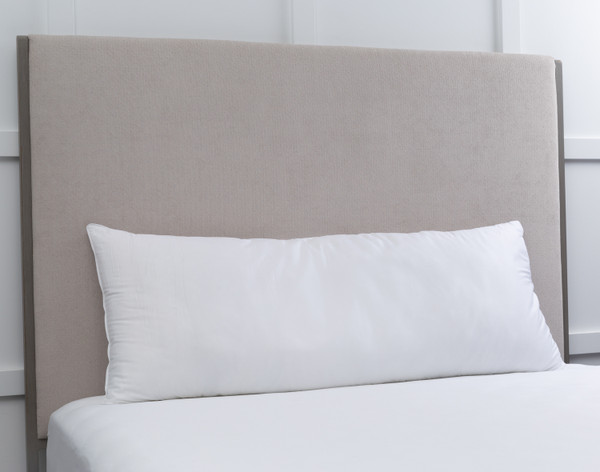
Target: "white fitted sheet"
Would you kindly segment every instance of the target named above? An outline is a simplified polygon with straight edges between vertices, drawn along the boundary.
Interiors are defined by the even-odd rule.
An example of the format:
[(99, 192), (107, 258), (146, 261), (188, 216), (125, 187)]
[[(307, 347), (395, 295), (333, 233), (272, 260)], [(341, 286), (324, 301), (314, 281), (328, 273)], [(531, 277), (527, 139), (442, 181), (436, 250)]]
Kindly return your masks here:
[(600, 367), (568, 365), (556, 371), (452, 378), (299, 392), (188, 399), (111, 405), (101, 396), (71, 402), (54, 413), (50, 420), (47, 456), (48, 472), (261, 471), (496, 471), (600, 471)]

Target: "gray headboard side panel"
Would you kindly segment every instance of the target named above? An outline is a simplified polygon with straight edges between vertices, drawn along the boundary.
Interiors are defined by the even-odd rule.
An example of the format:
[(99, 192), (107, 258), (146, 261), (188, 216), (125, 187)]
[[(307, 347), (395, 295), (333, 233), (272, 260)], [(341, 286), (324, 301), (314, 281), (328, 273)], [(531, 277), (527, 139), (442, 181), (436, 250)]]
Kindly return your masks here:
[(192, 235), (284, 238), (339, 233), (464, 229), (518, 219), (525, 228), (536, 290), (554, 337), (562, 350), (563, 338), (557, 108), (554, 59), (546, 57), (476, 53), (448, 53), (242, 43), (214, 41), (32, 36), (30, 40), (31, 156), (36, 372), (38, 437), (46, 437), (49, 414), (65, 402), (102, 393), (107, 358), (101, 297), (84, 225), (94, 222), (135, 232)]
[(27, 36), (18, 36), (17, 41), (17, 55), (19, 122), (19, 140), (21, 203), (21, 230), (23, 310), (25, 380), (26, 438), (27, 468), (28, 472), (38, 472), (38, 450), (44, 447), (43, 440), (38, 439), (37, 422), (35, 359), (35, 334), (33, 296), (33, 260), (32, 239), (31, 164), (30, 119), (29, 86), (29, 40)]
[(555, 60), (555, 70), (557, 93), (558, 137), (558, 150), (560, 213), (560, 221), (562, 264), (563, 325), (563, 345), (562, 354), (565, 362), (570, 362), (569, 337), (568, 282), (567, 259), (567, 240), (566, 217), (565, 163), (564, 135), (563, 98), (563, 85), (562, 62), (559, 60)]

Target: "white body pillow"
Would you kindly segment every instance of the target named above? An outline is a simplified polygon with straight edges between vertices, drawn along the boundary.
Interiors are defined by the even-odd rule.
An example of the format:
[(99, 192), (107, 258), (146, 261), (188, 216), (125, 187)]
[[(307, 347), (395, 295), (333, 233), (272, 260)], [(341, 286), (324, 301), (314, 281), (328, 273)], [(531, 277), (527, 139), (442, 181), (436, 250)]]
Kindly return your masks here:
[(513, 222), (469, 231), (342, 235), (289, 240), (182, 237), (132, 234), (93, 224), (88, 226), (104, 300), (109, 351), (106, 391), (108, 399), (122, 402), (187, 397), (298, 390), (463, 375), (550, 370), (563, 364), (542, 314), (533, 287), (521, 223)]

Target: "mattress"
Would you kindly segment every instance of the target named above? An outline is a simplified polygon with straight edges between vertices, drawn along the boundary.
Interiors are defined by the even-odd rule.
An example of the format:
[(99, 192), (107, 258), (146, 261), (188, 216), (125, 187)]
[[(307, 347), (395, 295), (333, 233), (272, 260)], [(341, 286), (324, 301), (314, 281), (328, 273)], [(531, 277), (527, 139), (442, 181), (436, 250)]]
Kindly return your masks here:
[(87, 398), (73, 402), (56, 411), (50, 419), (47, 455), (48, 472), (283, 471), (575, 471), (600, 471), (600, 367), (568, 365), (556, 371), (453, 378), (297, 392), (187, 399), (111, 405), (104, 397)]

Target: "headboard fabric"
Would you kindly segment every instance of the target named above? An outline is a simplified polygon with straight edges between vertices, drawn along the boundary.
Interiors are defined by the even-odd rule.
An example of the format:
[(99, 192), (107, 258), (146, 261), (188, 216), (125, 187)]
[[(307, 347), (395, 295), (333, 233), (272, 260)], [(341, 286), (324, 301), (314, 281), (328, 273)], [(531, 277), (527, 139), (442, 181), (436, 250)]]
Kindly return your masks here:
[(191, 40), (32, 36), (19, 39), (20, 71), (24, 262), (28, 402), (34, 438), (46, 438), (49, 415), (65, 402), (103, 393), (107, 356), (101, 295), (85, 226), (93, 222), (133, 232), (184, 235), (285, 238), (342, 233), (464, 229), (520, 219), (531, 256), (534, 283), (552, 333), (564, 354), (559, 137), (555, 60), (548, 57), (483, 53), (432, 52)]

